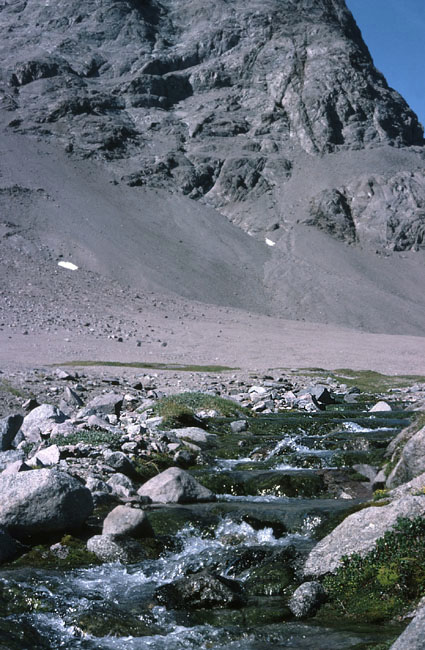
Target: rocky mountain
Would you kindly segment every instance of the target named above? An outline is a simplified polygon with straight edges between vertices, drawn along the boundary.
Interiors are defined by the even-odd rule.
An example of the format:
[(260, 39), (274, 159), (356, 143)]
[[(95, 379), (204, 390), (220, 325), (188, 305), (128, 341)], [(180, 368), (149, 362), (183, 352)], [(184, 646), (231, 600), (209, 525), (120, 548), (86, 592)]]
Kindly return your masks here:
[[(2, 204), (8, 207), (17, 200), (34, 217), (34, 204), (42, 205), (31, 225), (55, 255), (64, 237), (77, 259), (88, 258), (97, 273), (115, 265), (114, 278), (125, 276), (135, 287), (142, 276), (161, 289), (208, 302), (264, 311), (289, 318), (336, 323), (378, 332), (422, 334), (425, 314), (423, 250), (425, 246), (425, 186), (423, 129), (412, 110), (375, 67), (360, 32), (343, 0), (218, 0), (212, 4), (196, 0), (81, 0), (38, 3), (34, 0), (3, 0), (0, 5), (1, 105), (8, 155), (3, 157)], [(72, 201), (63, 201), (60, 175), (42, 174), (43, 165), (54, 150), (63, 161), (63, 182), (94, 164), (108, 184), (108, 228), (115, 228), (113, 245), (105, 235), (105, 208), (97, 210), (99, 200), (86, 198), (87, 225), (72, 212)], [(27, 169), (27, 184), (10, 173), (17, 146), (25, 148), (28, 136), (50, 148), (37, 172)], [(176, 240), (186, 244), (182, 257), (176, 249)], [(52, 210), (52, 195), (64, 210)], [(167, 241), (155, 248), (159, 232)], [(37, 189), (36, 202), (27, 193)], [(181, 270), (178, 258), (189, 261)], [(228, 219), (238, 228), (229, 230)], [(137, 210), (144, 205), (143, 219)]]

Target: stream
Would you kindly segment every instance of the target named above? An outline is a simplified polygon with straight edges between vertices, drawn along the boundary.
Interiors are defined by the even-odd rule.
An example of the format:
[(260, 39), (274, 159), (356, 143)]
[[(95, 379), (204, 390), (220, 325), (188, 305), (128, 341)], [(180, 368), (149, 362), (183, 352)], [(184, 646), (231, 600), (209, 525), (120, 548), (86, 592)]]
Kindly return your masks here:
[[(65, 571), (8, 566), (0, 569), (0, 579), (13, 594), (19, 590), (31, 605), (31, 613), (18, 612), (3, 619), (0, 629), (0, 650), (54, 650), (60, 648), (94, 650), (190, 650), (194, 649), (255, 650), (266, 648), (332, 650), (371, 648), (396, 636), (401, 628), (384, 625), (326, 624), (315, 619), (299, 622), (292, 617), (287, 606), (304, 558), (315, 543), (362, 503), (371, 499), (370, 486), (352, 467), (364, 463), (378, 465), (388, 443), (408, 421), (409, 414), (396, 408), (390, 413), (369, 413), (351, 405), (316, 413), (292, 413), (250, 419), (248, 431), (230, 434), (230, 421), (223, 418), (209, 421), (208, 430), (219, 435), (220, 445), (204, 454), (204, 464), (191, 471), (198, 480), (217, 494), (216, 502), (188, 505), (150, 505), (146, 509), (158, 542), (143, 562), (126, 566), (114, 563)], [(240, 583), (246, 599), (235, 607), (186, 607), (184, 603), (170, 604), (157, 597), (156, 589), (199, 571), (205, 571)]]

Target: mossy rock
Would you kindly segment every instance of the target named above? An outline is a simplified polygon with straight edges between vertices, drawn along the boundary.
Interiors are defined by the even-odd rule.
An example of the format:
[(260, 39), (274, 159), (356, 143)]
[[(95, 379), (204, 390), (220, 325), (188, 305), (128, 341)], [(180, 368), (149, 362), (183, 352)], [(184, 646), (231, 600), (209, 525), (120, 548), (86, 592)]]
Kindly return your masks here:
[(143, 484), (163, 471), (175, 465), (174, 460), (169, 456), (165, 454), (161, 454), (153, 454), (147, 458), (141, 458), (133, 455), (131, 458), (137, 474), (137, 478), (135, 477), (136, 482), (138, 481)]
[(286, 563), (281, 563), (272, 561), (250, 571), (248, 579), (244, 583), (244, 588), (248, 596), (285, 596), (287, 588), (294, 582), (294, 573), (292, 568)]
[(9, 580), (4, 582), (0, 581), (0, 617), (4, 617), (13, 615), (47, 611), (49, 610), (48, 600), (45, 593), (39, 593), (35, 590), (23, 587)]
[(110, 603), (98, 603), (89, 605), (87, 610), (72, 619), (72, 625), (76, 625), (85, 634), (89, 634), (96, 637), (112, 636), (121, 637), (133, 636), (138, 637), (148, 636), (160, 633), (160, 629), (156, 623), (155, 617), (149, 612), (143, 612), (139, 614), (134, 614), (128, 613)]
[(190, 613), (189, 619), (191, 625), (209, 625), (216, 627), (240, 626), (246, 628), (280, 623), (291, 618), (292, 615), (284, 600), (278, 599), (268, 599), (261, 602), (238, 609), (202, 609)]
[(37, 631), (35, 627), (25, 620), (20, 620), (18, 624), (14, 623), (9, 620), (0, 620), (0, 650), (22, 650), (27, 648), (33, 650), (51, 650), (52, 647), (48, 639)]
[(49, 545), (40, 545), (36, 546), (13, 562), (10, 566), (19, 567), (26, 567), (52, 569), (71, 569), (101, 564), (100, 560), (92, 553), (87, 550), (85, 541), (66, 534), (53, 551)]
[(216, 494), (230, 494), (240, 496), (257, 496), (270, 495), (282, 497), (315, 497), (325, 493), (326, 488), (323, 478), (312, 472), (295, 471), (291, 473), (284, 473), (271, 471), (267, 472), (234, 472), (206, 473), (195, 473), (197, 480)]
[(348, 558), (343, 558), (343, 564), (335, 573), (324, 576), (323, 583), (329, 598), (324, 610), (333, 611), (354, 620), (365, 622), (378, 622), (392, 619), (406, 613), (414, 607), (425, 592), (425, 568), (422, 561), (425, 554), (425, 521), (421, 516), (413, 519), (400, 519), (395, 527), (378, 540), (374, 549), (364, 557), (355, 554)]
[(147, 509), (148, 518), (155, 535), (155, 537), (160, 536), (168, 537), (175, 535), (186, 526), (191, 525), (202, 530), (209, 527), (216, 526), (219, 522), (219, 517), (209, 512), (201, 513), (185, 506), (166, 506), (157, 508)]
[(199, 426), (199, 420), (196, 419), (196, 412), (203, 410), (207, 411), (212, 410), (217, 412), (219, 416), (228, 417), (241, 417), (249, 414), (249, 411), (233, 401), (216, 396), (207, 394), (200, 392), (186, 392), (178, 394), (170, 395), (162, 398), (155, 404), (154, 413), (163, 418), (161, 426), (164, 429), (181, 426)]

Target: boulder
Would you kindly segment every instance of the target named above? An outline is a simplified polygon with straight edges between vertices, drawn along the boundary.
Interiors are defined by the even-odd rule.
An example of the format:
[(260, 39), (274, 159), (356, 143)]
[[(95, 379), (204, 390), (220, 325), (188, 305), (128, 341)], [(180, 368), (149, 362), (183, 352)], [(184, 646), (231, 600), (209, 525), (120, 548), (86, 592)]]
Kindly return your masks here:
[(116, 473), (106, 483), (111, 490), (112, 494), (121, 498), (128, 498), (134, 496), (136, 492), (133, 483), (130, 478), (120, 473)]
[(136, 470), (133, 464), (128, 457), (124, 453), (120, 451), (116, 451), (106, 450), (104, 453), (104, 459), (106, 464), (111, 467), (118, 472), (125, 475), (130, 478), (136, 478), (137, 474)]
[(423, 427), (412, 436), (405, 445), (403, 449), (399, 460), (389, 475), (386, 482), (386, 487), (393, 488), (411, 480), (425, 471), (425, 427)]
[(327, 405), (334, 404), (335, 400), (329, 391), (327, 387), (320, 384), (310, 387), (310, 393), (314, 401), (318, 401), (317, 402), (322, 405)]
[(16, 435), (21, 427), (24, 417), (20, 414), (0, 419), (0, 451), (5, 451), (10, 450), (13, 441)]
[(12, 450), (0, 452), (0, 473), (7, 468), (7, 466), (18, 461), (23, 461), (25, 454), (20, 448), (19, 450)]
[(86, 409), (82, 409), (86, 412), (86, 415), (97, 414), (105, 415), (108, 414), (116, 415), (117, 418), (119, 418), (124, 398), (123, 395), (114, 392), (110, 392), (98, 396), (89, 401), (86, 406)]
[(60, 460), (60, 451), (58, 445), (51, 445), (39, 451), (35, 455), (28, 459), (28, 464), (37, 466), (42, 467), (46, 467), (58, 464)]
[(105, 535), (119, 536), (144, 537), (153, 537), (154, 533), (145, 512), (139, 509), (119, 505), (110, 512), (104, 520), (102, 533)]
[(305, 582), (296, 589), (288, 604), (291, 611), (296, 618), (306, 618), (314, 615), (319, 607), (324, 602), (326, 597), (324, 588), (319, 581), (311, 581), (309, 582)]
[(214, 574), (207, 570), (205, 570), (172, 583), (166, 584), (156, 589), (154, 596), (158, 602), (172, 608), (178, 609), (187, 607), (192, 609), (217, 608), (223, 608), (227, 607), (236, 608), (245, 604), (246, 600), (239, 582)]
[(208, 489), (204, 487), (186, 471), (176, 467), (171, 467), (148, 481), (139, 488), (138, 493), (141, 496), (147, 496), (151, 498), (153, 502), (166, 503), (191, 503), (203, 501), (211, 501), (215, 499), (215, 495)]
[(37, 442), (41, 440), (43, 435), (49, 434), (53, 425), (57, 423), (61, 423), (65, 421), (66, 417), (64, 413), (54, 406), (49, 404), (43, 404), (33, 409), (33, 410), (25, 417), (21, 426), (21, 430), (27, 440)]
[(371, 413), (378, 412), (388, 412), (393, 411), (391, 407), (387, 402), (383, 401), (378, 401), (374, 406), (369, 409), (370, 414)]
[(420, 650), (425, 648), (425, 604), (422, 599), (422, 605), (417, 611), (416, 615), (404, 631), (390, 648), (390, 650)]
[(208, 433), (202, 429), (197, 427), (187, 427), (178, 429), (173, 432), (177, 437), (178, 439), (187, 440), (195, 444), (202, 449), (208, 449), (217, 446), (218, 442), (218, 436), (215, 434)]
[(235, 433), (240, 433), (245, 431), (248, 429), (248, 425), (246, 420), (238, 420), (230, 423), (230, 427), (232, 432)]
[(146, 558), (146, 554), (142, 546), (135, 540), (116, 537), (108, 534), (92, 536), (87, 542), (87, 549), (94, 554), (100, 559), (105, 562), (120, 562), (126, 564), (140, 562)]
[(349, 516), (328, 535), (319, 542), (312, 550), (308, 556), (304, 568), (304, 575), (308, 577), (317, 577), (335, 571), (340, 565), (341, 558), (345, 555), (349, 556), (355, 553), (363, 556), (373, 549), (377, 540), (388, 530), (392, 529), (399, 517), (413, 518), (416, 516), (425, 514), (425, 495), (421, 496), (406, 496), (393, 502), (386, 506), (366, 508)]
[(12, 536), (20, 537), (55, 531), (69, 530), (81, 526), (93, 510), (93, 503), (90, 491), (76, 479), (63, 472), (46, 469), (41, 469), (9, 475), (0, 474), (0, 493), (2, 497), (0, 505), (0, 526), (4, 526)]

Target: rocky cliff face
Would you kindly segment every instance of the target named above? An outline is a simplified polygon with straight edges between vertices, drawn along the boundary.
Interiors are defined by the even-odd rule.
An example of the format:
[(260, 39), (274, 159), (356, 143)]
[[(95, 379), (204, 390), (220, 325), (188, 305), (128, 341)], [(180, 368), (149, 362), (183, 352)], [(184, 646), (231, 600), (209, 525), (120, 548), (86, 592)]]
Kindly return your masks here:
[[(218, 0), (210, 4), (201, 0), (81, 0), (39, 3), (33, 0), (11, 0), (0, 5), (1, 106), (7, 111), (9, 129), (59, 142), (73, 157), (105, 160), (117, 180), (133, 187), (159, 188), (211, 206), (249, 233), (262, 238), (270, 233), (284, 252), (297, 222), (307, 224), (351, 245), (397, 251), (423, 248), (425, 179), (423, 171), (423, 130), (415, 114), (375, 68), (367, 48), (344, 0)], [(276, 290), (266, 272), (269, 289)]]

